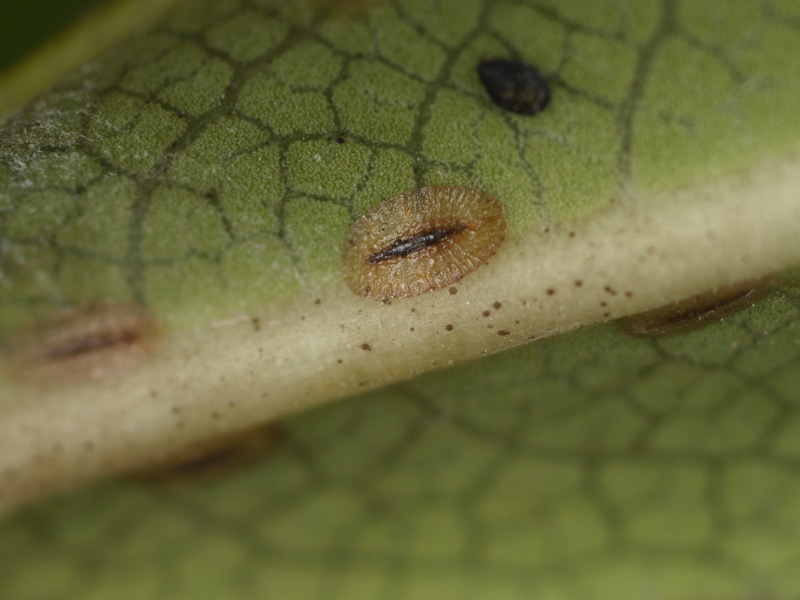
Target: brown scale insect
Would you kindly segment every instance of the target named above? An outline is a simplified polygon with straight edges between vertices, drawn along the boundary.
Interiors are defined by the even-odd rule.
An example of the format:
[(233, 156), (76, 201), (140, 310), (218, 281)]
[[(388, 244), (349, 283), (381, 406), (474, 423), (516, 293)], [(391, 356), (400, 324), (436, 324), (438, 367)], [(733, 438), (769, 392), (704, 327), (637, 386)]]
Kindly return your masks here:
[(125, 372), (152, 355), (158, 344), (159, 332), (152, 316), (142, 307), (136, 305), (100, 302), (65, 308), (14, 335), (9, 341), (7, 366), (10, 378), (28, 383), (54, 385), (83, 382)]
[(656, 309), (622, 318), (616, 321), (616, 328), (629, 335), (640, 337), (665, 337), (686, 333), (723, 320), (732, 315), (751, 307), (760, 300), (768, 296), (776, 286), (770, 278), (758, 280), (749, 280), (709, 290)]
[(448, 285), (459, 280), (488, 261), (505, 239), (507, 227), (502, 203), (486, 192), (472, 188), (448, 186), (431, 186), (404, 193), (383, 202), (353, 223), (343, 249), (342, 268), (345, 281), (356, 294), (382, 299), (416, 295)]
[(256, 462), (279, 448), (285, 436), (284, 428), (278, 424), (271, 423), (251, 430), (231, 433), (208, 441), (200, 442), (182, 449), (173, 456), (166, 459), (162, 462), (131, 473), (131, 477), (145, 483), (172, 485), (209, 481), (233, 472), (237, 469)]

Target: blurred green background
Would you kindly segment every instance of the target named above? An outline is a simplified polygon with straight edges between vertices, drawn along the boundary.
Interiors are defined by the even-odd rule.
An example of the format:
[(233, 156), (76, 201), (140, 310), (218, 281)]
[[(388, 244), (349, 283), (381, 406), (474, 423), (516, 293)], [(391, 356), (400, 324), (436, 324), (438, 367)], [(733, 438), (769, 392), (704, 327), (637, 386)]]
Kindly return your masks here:
[(24, 2), (10, 1), (0, 2), (0, 23), (2, 23), (2, 35), (0, 35), (0, 72), (6, 70), (50, 37), (73, 23), (94, 7), (100, 5), (104, 0), (28, 0)]

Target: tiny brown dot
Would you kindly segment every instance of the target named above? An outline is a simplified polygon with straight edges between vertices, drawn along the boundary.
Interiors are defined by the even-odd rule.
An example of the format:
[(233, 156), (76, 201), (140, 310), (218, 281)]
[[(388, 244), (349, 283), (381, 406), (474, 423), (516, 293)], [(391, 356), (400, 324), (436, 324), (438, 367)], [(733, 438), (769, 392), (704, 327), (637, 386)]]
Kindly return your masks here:
[(416, 310), (415, 308), (411, 308), (411, 311), (412, 313), (417, 311)]
[(625, 294), (625, 296), (630, 298), (633, 295), (631, 291), (626, 291)]
[(337, 359), (337, 363), (340, 364), (344, 363), (343, 362), (343, 360), (341, 359)]
[(549, 228), (545, 228), (544, 233), (549, 233)]
[(606, 312), (602, 314), (604, 315), (603, 316), (607, 318), (608, 317), (612, 314), (610, 312)]
[(316, 305), (320, 305), (321, 303), (321, 299), (316, 299), (314, 303)]
[(371, 346), (367, 343), (363, 343), (360, 348), (366, 351), (370, 351), (372, 350)]
[(448, 331), (452, 331), (453, 329), (453, 325), (451, 324), (447, 324), (445, 328)]
[(410, 331), (412, 332), (416, 330), (415, 329), (414, 327), (410, 327)]
[(549, 295), (553, 295), (555, 292), (556, 291), (552, 288), (548, 288), (546, 292), (548, 296)]
[(499, 336), (505, 336), (510, 334), (510, 332), (505, 330), (500, 330), (497, 332)]
[(490, 312), (489, 310), (486, 310), (482, 312), (482, 315), (485, 317), (489, 317), (491, 313)]
[(494, 327), (494, 325), (490, 324), (486, 326), (488, 327), (486, 328), (493, 329)]
[(575, 236), (575, 232), (570, 232), (569, 235), (570, 238), (574, 238)]
[(574, 283), (575, 286), (578, 287), (582, 286), (583, 283), (582, 280), (576, 280)]
[(605, 301), (603, 301), (599, 304), (604, 307), (608, 305), (607, 304)]
[(449, 293), (452, 295), (456, 295), (458, 291), (456, 287), (455, 288), (454, 286), (449, 288)]
[(500, 309), (502, 305), (500, 302), (494, 302), (494, 304), (493, 305), (496, 310)]

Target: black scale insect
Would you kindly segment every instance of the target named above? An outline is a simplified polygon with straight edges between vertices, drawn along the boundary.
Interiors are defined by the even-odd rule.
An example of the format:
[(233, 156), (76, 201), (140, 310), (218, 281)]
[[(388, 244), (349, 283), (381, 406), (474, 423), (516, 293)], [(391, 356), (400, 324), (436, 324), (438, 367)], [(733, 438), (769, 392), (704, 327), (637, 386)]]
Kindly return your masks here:
[(492, 100), (502, 109), (522, 115), (536, 115), (546, 107), (550, 99), (550, 90), (547, 83), (539, 71), (534, 67), (519, 61), (504, 59), (483, 60), (478, 67), (478, 74), (481, 81)]

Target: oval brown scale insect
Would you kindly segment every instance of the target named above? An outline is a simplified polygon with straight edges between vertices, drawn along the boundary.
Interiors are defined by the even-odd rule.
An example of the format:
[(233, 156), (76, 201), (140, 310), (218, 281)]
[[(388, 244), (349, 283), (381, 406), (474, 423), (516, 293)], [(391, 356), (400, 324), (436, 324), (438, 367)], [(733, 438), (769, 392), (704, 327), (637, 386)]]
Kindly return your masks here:
[(206, 481), (218, 478), (256, 461), (273, 451), (278, 449), (285, 436), (283, 426), (271, 423), (254, 429), (230, 434), (185, 448), (163, 462), (130, 473), (130, 477), (146, 483), (169, 485)]
[(727, 317), (753, 306), (758, 301), (766, 297), (776, 287), (771, 279), (748, 280), (727, 286), (718, 287), (686, 298), (672, 304), (642, 313), (622, 318), (616, 321), (616, 327), (627, 335), (646, 337), (665, 337), (689, 332), (722, 320)]
[(138, 364), (154, 352), (158, 341), (158, 330), (149, 312), (137, 305), (104, 302), (66, 308), (17, 333), (8, 341), (8, 356), (9, 376), (19, 381), (46, 385), (87, 381), (123, 372)]
[(383, 299), (416, 295), (448, 285), (459, 280), (488, 261), (505, 239), (507, 227), (502, 202), (485, 192), (472, 188), (448, 186), (432, 186), (402, 194), (385, 201), (357, 220), (352, 226), (344, 246), (342, 257), (342, 269), (345, 281), (356, 294)]

